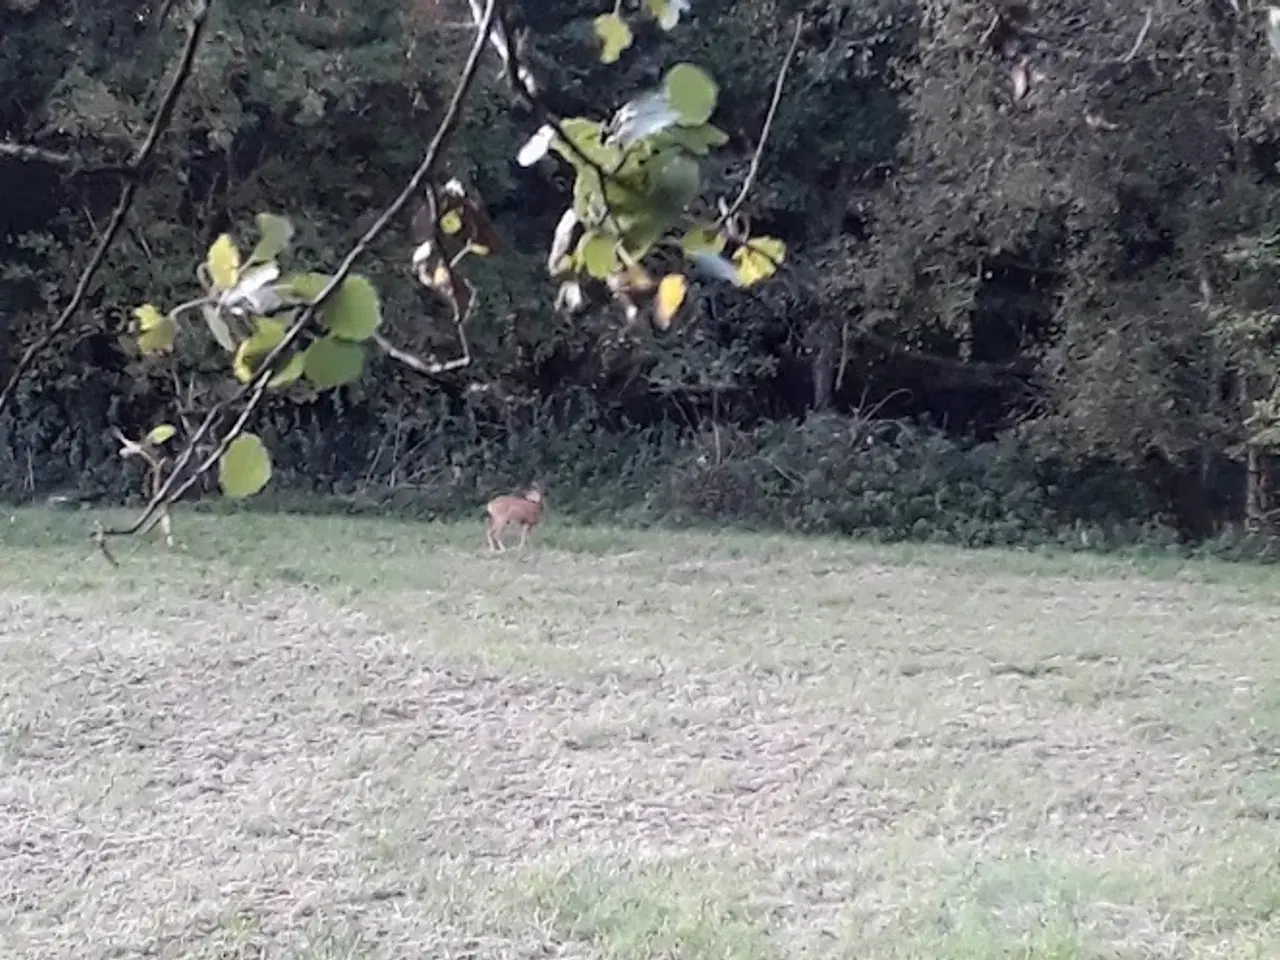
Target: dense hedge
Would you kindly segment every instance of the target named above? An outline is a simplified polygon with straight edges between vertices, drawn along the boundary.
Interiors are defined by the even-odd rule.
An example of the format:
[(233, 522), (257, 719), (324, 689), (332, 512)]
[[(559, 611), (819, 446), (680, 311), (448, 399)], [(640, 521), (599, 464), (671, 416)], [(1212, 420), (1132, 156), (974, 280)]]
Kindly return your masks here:
[[(710, 525), (976, 546), (1007, 545), (1103, 549), (1128, 546), (1205, 551), (1221, 556), (1270, 560), (1275, 544), (1229, 531), (1209, 543), (1187, 544), (1157, 510), (1159, 499), (1132, 473), (1098, 464), (1065, 464), (1038, 459), (1012, 435), (990, 443), (957, 439), (925, 424), (828, 415), (746, 429), (724, 425), (694, 430), (671, 421), (640, 427), (597, 407), (586, 390), (572, 392), (495, 416), (491, 407), (439, 399), (436, 409), (371, 411), (368, 402), (344, 404), (342, 392), (309, 408), (283, 403), (265, 412), (260, 431), (273, 452), (277, 474), (268, 490), (240, 508), (223, 502), (217, 509), (369, 512), (412, 519), (472, 517), (487, 497), (537, 481), (546, 489), (556, 515), (582, 522), (683, 527)], [(0, 416), (0, 497), (9, 502), (39, 502), (54, 492), (97, 503), (140, 503), (141, 473), (133, 463), (122, 467), (106, 429), (121, 401), (112, 396), (113, 384), (78, 380), (54, 389), (20, 395), (11, 415)]]

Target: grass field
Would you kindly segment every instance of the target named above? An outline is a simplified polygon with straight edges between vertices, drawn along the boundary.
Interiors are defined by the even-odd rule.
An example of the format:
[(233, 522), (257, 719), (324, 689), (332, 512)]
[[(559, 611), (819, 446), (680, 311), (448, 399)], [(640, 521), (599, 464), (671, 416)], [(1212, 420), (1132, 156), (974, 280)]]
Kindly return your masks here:
[(112, 570), (85, 540), (89, 514), (0, 514), (0, 955), (17, 958), (185, 957), (190, 958), (750, 958), (846, 957), (855, 960), (1280, 958), (1280, 573), (1254, 567), (859, 545), (764, 536), (632, 533), (549, 526), (526, 554), (486, 555), (480, 528), (329, 518), (180, 516), (177, 553), (141, 541), (120, 545), (121, 568)]

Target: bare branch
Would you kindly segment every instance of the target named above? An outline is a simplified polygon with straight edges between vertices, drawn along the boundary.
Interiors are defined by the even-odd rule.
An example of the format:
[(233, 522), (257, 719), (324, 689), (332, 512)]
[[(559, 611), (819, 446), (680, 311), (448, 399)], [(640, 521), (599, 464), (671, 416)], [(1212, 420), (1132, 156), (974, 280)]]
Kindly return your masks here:
[[(457, 271), (460, 263), (469, 251), (465, 246), (452, 257), (440, 257), (439, 263), (446, 273), (447, 290), (432, 281), (429, 288), (449, 299), (453, 312), (453, 322), (460, 346), (459, 356), (447, 361), (427, 360), (396, 346), (376, 332), (373, 339), (387, 355), (423, 375), (434, 376), (460, 369), (470, 365), (472, 358), (466, 327), (474, 308), (477, 292), (474, 285)], [(434, 185), (427, 184), (426, 192), (426, 214), (432, 230), (431, 242), (436, 251), (444, 250), (444, 239), (440, 221), (440, 208)], [(465, 290), (465, 302), (459, 296), (459, 290)]]
[(374, 334), (373, 339), (387, 355), (423, 375), (436, 376), (467, 367), (472, 361), (469, 344), (463, 324), (458, 324), (457, 329), (460, 345), (460, 352), (458, 356), (446, 361), (424, 359), (392, 344), (379, 334)]
[(802, 16), (797, 16), (793, 38), (775, 81), (772, 97), (762, 129), (761, 135), (755, 151), (746, 177), (735, 200), (722, 214), (717, 224), (717, 228), (724, 227), (743, 207), (758, 176), (764, 152), (770, 136), (771, 130), (780, 102), (786, 79), (798, 48), (804, 23)]
[[(126, 536), (150, 530), (163, 510), (183, 496), (205, 472), (214, 466), (245, 425), (262, 400), (268, 383), (275, 373), (274, 364), (301, 336), (323, 305), (345, 281), (355, 263), (418, 192), (434, 170), (443, 151), (459, 122), (463, 103), (475, 80), (484, 48), (502, 0), (488, 0), (483, 20), (450, 102), (421, 162), (400, 193), (350, 250), (320, 294), (300, 312), (280, 341), (263, 359), (254, 376), (229, 398), (214, 405), (194, 434), (189, 437), (168, 478), (140, 516), (129, 527), (104, 530), (103, 536)], [(236, 420), (211, 453), (193, 470), (186, 471), (197, 450), (230, 407), (248, 397)]]
[(127, 163), (94, 163), (72, 154), (27, 144), (8, 142), (0, 142), (0, 157), (27, 163), (41, 163), (65, 169), (68, 176), (91, 174), (108, 174), (120, 176), (130, 179), (137, 179), (141, 174)]
[(1153, 22), (1153, 14), (1152, 10), (1148, 9), (1145, 16), (1144, 22), (1131, 48), (1127, 53), (1120, 61), (1122, 63), (1127, 63), (1133, 60), (1144, 42)]
[(211, 0), (198, 0), (187, 30), (187, 36), (176, 71), (160, 103), (145, 140), (135, 151), (127, 165), (132, 174), (123, 187), (106, 230), (82, 272), (72, 296), (57, 318), (42, 335), (30, 344), (19, 360), (0, 393), (0, 411), (4, 410), (21, 379), (35, 361), (68, 326), (80, 308), (90, 285), (104, 261), (108, 251), (122, 227), (135, 198), (141, 179), (151, 160), (161, 136), (171, 121), (177, 102), (193, 68), (195, 56), (206, 26)]

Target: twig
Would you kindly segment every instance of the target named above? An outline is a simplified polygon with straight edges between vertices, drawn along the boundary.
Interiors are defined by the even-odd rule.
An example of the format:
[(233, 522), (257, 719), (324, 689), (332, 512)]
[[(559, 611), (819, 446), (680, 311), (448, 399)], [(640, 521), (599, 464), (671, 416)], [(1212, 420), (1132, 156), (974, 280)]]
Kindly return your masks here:
[(126, 163), (94, 163), (72, 154), (32, 145), (5, 141), (0, 143), (0, 157), (27, 163), (41, 163), (66, 169), (69, 176), (81, 175), (93, 173), (110, 174), (132, 179), (137, 179), (139, 172)]
[[(137, 519), (127, 527), (104, 530), (104, 536), (127, 536), (151, 530), (159, 512), (185, 494), (205, 472), (214, 465), (241, 431), (261, 401), (269, 381), (275, 375), (274, 364), (300, 337), (320, 309), (345, 280), (355, 263), (409, 202), (433, 171), (443, 150), (459, 122), (463, 102), (473, 85), (488, 36), (502, 0), (488, 0), (484, 18), (450, 102), (421, 162), (401, 192), (351, 249), (321, 292), (302, 310), (279, 342), (262, 360), (253, 378), (242, 386), (229, 398), (215, 404), (186, 444), (164, 485)], [(227, 408), (247, 396), (248, 400), (232, 427), (208, 456), (180, 482), (197, 449)]]
[(394, 359), (423, 375), (434, 376), (464, 368), (470, 365), (472, 359), (464, 325), (460, 322), (457, 327), (461, 348), (458, 356), (446, 361), (433, 360), (427, 361), (390, 343), (382, 335), (375, 333), (372, 338), (384, 352)]
[[(471, 364), (472, 358), (466, 327), (474, 309), (477, 292), (475, 286), (458, 272), (459, 263), (469, 252), (465, 246), (452, 257), (440, 256), (439, 262), (446, 272), (448, 284), (447, 292), (434, 282), (430, 284), (431, 289), (448, 299), (453, 309), (453, 322), (460, 344), (460, 354), (449, 361), (426, 360), (393, 344), (380, 334), (375, 333), (372, 338), (387, 355), (423, 375), (434, 376), (464, 368)], [(425, 188), (427, 217), (431, 225), (433, 250), (440, 251), (444, 250), (444, 237), (440, 222), (439, 201), (434, 186), (428, 183)], [(460, 300), (459, 290), (466, 290), (465, 306)]]
[(1148, 9), (1145, 16), (1144, 22), (1131, 48), (1125, 56), (1121, 58), (1120, 63), (1128, 63), (1132, 61), (1138, 52), (1144, 42), (1153, 22), (1153, 14), (1152, 10)]
[[(146, 463), (148, 471), (147, 482), (150, 496), (154, 496), (162, 486), (166, 459), (160, 451), (151, 446), (149, 438), (141, 441), (130, 440), (118, 427), (112, 427), (112, 433), (121, 445), (120, 454), (121, 458), (139, 457)], [(167, 508), (160, 512), (160, 522), (167, 546), (173, 547), (172, 525), (170, 513)]]
[(772, 126), (779, 106), (786, 79), (798, 48), (804, 23), (802, 16), (797, 16), (793, 38), (775, 81), (772, 97), (762, 129), (760, 138), (750, 164), (747, 175), (734, 202), (723, 212), (717, 223), (717, 229), (721, 228), (737, 214), (745, 203), (759, 173), (764, 152), (770, 136)]
[[(605, 207), (605, 222), (620, 233), (622, 232), (608, 199), (606, 185), (616, 182), (616, 170), (608, 170), (594, 157), (590, 155), (564, 130), (563, 121), (547, 104), (537, 90), (531, 71), (519, 60), (518, 45), (514, 41), (509, 23), (501, 16), (494, 28), (495, 46), (504, 62), (509, 82), (517, 96), (534, 115), (538, 122), (552, 128), (560, 142), (595, 174), (602, 201)], [(477, 0), (469, 0), (474, 9)]]
[(188, 27), (186, 40), (176, 72), (159, 105), (147, 136), (126, 165), (132, 173), (123, 188), (106, 230), (81, 274), (71, 298), (55, 321), (24, 352), (0, 393), (0, 411), (4, 410), (21, 379), (34, 362), (67, 327), (81, 306), (91, 283), (102, 265), (109, 249), (123, 225), (162, 134), (169, 124), (179, 97), (191, 73), (196, 53), (206, 26), (211, 0), (198, 0)]
[(106, 560), (114, 567), (118, 568), (119, 564), (107, 545), (104, 529), (100, 523), (95, 525), (91, 538)]

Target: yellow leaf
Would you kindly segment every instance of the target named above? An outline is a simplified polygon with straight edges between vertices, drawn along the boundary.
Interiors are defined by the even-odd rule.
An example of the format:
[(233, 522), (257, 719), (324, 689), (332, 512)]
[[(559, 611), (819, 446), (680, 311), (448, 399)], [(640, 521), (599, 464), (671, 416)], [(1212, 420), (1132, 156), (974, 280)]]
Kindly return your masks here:
[(453, 235), (458, 233), (463, 228), (463, 222), (461, 217), (457, 210), (448, 210), (440, 219), (440, 228), (443, 233), (447, 235)]
[(654, 325), (661, 330), (666, 330), (685, 300), (687, 289), (687, 280), (682, 274), (668, 274), (660, 281), (655, 299), (654, 316)]
[(177, 325), (173, 318), (162, 313), (152, 304), (145, 304), (133, 311), (138, 333), (137, 342), (140, 352), (147, 356), (169, 352), (173, 349), (176, 338)]
[(145, 333), (158, 327), (166, 317), (153, 305), (148, 303), (134, 309), (133, 314), (136, 320), (139, 332)]
[(234, 287), (238, 279), (241, 263), (239, 251), (231, 237), (224, 233), (218, 237), (209, 249), (207, 256), (207, 262), (210, 278), (217, 289), (224, 290)]
[(173, 437), (176, 433), (176, 429), (173, 425), (165, 423), (161, 423), (152, 428), (146, 436), (146, 440), (151, 444), (155, 446), (161, 445)]
[(740, 282), (744, 286), (750, 286), (773, 275), (785, 256), (785, 244), (781, 240), (770, 237), (755, 237), (740, 247), (733, 253), (733, 261), (737, 268)]
[(600, 44), (600, 59), (603, 64), (611, 64), (617, 62), (623, 51), (630, 47), (633, 41), (632, 31), (627, 23), (616, 13), (599, 15), (593, 22), (594, 31)]

